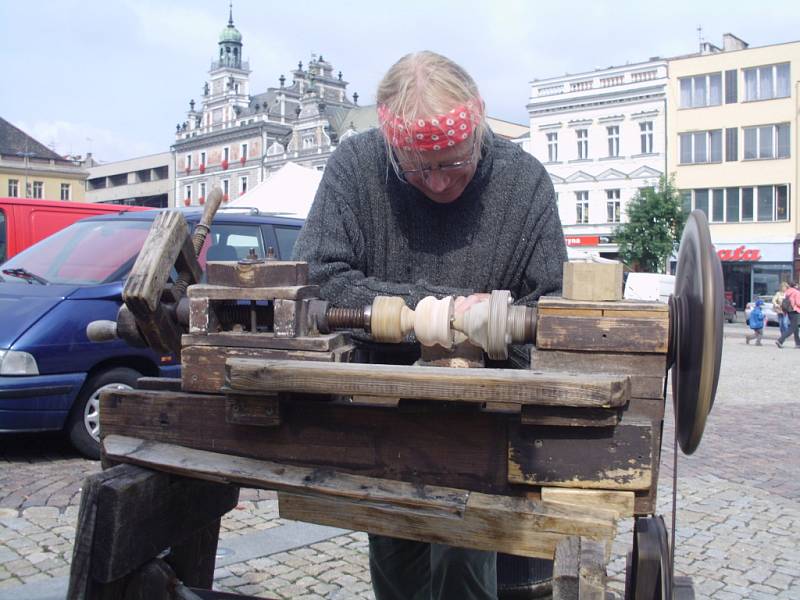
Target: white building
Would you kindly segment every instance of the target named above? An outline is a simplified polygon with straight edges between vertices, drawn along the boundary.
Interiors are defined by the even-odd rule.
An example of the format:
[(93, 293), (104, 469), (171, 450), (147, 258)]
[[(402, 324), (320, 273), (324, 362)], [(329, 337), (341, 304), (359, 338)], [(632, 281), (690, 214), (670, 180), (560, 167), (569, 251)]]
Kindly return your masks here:
[(618, 223), (626, 220), (626, 206), (640, 188), (657, 185), (658, 179), (665, 171), (665, 132), (667, 60), (652, 59), (646, 62), (571, 75), (532, 81), (528, 108), (530, 119), (529, 151), (543, 163), (554, 184), (567, 245), (610, 258), (617, 258), (618, 247), (614, 242), (614, 231)]

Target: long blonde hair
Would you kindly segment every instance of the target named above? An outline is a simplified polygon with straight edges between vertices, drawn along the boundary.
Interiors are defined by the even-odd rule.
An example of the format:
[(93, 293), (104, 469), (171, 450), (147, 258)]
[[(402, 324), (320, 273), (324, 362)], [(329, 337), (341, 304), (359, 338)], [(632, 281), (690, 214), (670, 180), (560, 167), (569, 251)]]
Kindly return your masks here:
[[(423, 51), (405, 55), (389, 69), (379, 84), (377, 92), (377, 103), (388, 108), (392, 114), (408, 124), (420, 118), (446, 113), (457, 105), (472, 101), (478, 106), (479, 120), (474, 129), (474, 141), (476, 148), (481, 149), (488, 129), (485, 116), (485, 112), (479, 90), (473, 78), (460, 66), (446, 57), (430, 51)], [(384, 136), (390, 161), (396, 170), (400, 170), (388, 139)], [(417, 159), (422, 161), (418, 151)]]

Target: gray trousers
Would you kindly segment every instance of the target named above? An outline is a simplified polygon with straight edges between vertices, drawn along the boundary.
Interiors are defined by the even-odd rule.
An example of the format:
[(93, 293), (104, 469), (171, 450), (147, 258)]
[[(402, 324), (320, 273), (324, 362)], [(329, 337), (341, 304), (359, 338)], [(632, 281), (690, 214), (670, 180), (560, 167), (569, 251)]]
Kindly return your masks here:
[(496, 600), (497, 593), (496, 553), (392, 538), (383, 536), (369, 535), (370, 567), (373, 589), (377, 600)]

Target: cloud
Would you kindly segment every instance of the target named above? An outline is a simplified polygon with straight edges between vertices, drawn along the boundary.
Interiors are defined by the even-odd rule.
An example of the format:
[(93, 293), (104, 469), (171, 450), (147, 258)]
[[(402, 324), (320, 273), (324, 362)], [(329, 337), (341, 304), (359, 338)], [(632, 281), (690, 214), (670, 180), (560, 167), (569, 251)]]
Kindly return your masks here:
[(91, 151), (96, 160), (107, 162), (125, 159), (135, 156), (141, 156), (165, 151), (168, 146), (166, 133), (162, 143), (143, 141), (139, 136), (129, 137), (124, 130), (113, 130), (88, 124), (57, 120), (39, 120), (31, 122), (19, 121), (15, 125), (60, 155), (75, 154), (84, 155)]

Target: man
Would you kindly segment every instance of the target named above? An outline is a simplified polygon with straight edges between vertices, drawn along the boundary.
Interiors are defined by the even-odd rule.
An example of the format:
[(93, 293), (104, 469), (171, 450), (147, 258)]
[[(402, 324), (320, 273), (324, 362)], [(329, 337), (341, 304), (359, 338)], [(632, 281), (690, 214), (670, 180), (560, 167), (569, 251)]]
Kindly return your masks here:
[(781, 335), (776, 341), (776, 345), (781, 349), (785, 340), (793, 333), (794, 336), (795, 348), (800, 348), (800, 335), (798, 332), (798, 315), (800, 312), (800, 293), (795, 282), (790, 281), (783, 297), (788, 300), (790, 306), (788, 311), (789, 323), (789, 329), (781, 334)]
[[(379, 86), (377, 100), (380, 127), (344, 140), (329, 160), (314, 203), (295, 247), (295, 258), (309, 262), (310, 282), (320, 285), (322, 297), (338, 307), (360, 307), (371, 303), (376, 295), (401, 296), (412, 309), (424, 296), (457, 296), (455, 311), (460, 312), (487, 298), (488, 291), (508, 288), (518, 303), (533, 304), (541, 295), (559, 293), (566, 250), (552, 185), (541, 164), (517, 146), (493, 135), (486, 125), (484, 105), (474, 80), (453, 61), (429, 51), (405, 56), (389, 69)], [(377, 600), (421, 598), (496, 598), (496, 554), (370, 535), (370, 567)], [(369, 360), (397, 362), (386, 356), (402, 348), (372, 348)], [(522, 348), (515, 348), (511, 358), (516, 365), (527, 367), (529, 360)]]

